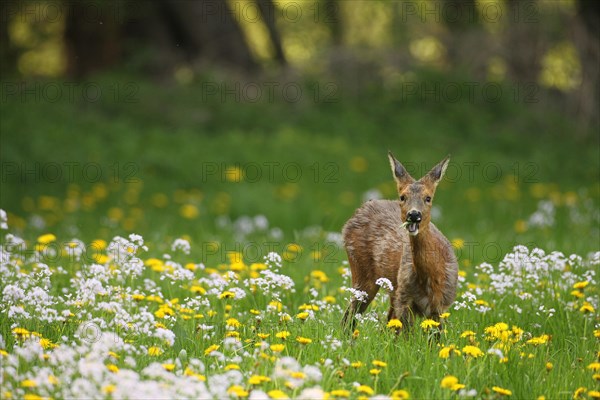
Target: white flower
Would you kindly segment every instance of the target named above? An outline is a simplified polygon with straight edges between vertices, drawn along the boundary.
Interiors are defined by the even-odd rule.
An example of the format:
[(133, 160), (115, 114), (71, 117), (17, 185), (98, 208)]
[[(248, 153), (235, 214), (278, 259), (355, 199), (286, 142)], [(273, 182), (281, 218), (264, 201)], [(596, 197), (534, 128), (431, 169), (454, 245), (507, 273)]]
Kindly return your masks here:
[(191, 247), (189, 241), (186, 240), (181, 238), (178, 238), (172, 243), (171, 248), (172, 251), (176, 251), (181, 250), (184, 254), (189, 255), (190, 253)]
[(0, 210), (0, 229), (6, 230), (8, 229), (7, 218), (7, 214), (5, 210), (1, 209)]
[(390, 291), (392, 291), (395, 289), (394, 288), (390, 280), (386, 278), (382, 277), (378, 278), (375, 283), (377, 285)]

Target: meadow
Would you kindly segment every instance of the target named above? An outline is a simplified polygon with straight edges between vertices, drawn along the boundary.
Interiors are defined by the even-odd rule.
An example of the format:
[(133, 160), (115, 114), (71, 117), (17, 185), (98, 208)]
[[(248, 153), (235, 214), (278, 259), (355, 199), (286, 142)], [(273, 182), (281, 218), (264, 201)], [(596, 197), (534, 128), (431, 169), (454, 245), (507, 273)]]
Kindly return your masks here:
[[(76, 398), (397, 398), (600, 398), (600, 332), (598, 274), (600, 262), (600, 202), (598, 136), (593, 129), (581, 127), (553, 110), (527, 109), (511, 100), (491, 103), (478, 99), (453, 103), (433, 101), (402, 101), (389, 93), (338, 94), (332, 102), (314, 97), (314, 83), (305, 84), (311, 99), (293, 103), (201, 97), (201, 85), (161, 85), (120, 76), (100, 76), (96, 82), (103, 94), (94, 102), (63, 96), (54, 102), (33, 94), (3, 98), (2, 145), (0, 292), (0, 394), (3, 399)], [(350, 298), (350, 276), (339, 230), (364, 199), (396, 197), (386, 153), (389, 148), (414, 176), (420, 176), (450, 152), (451, 164), (435, 196), (433, 221), (452, 242), (460, 264), (458, 298), (447, 314), (440, 341), (434, 340), (435, 322), (419, 319), (412, 329), (386, 323), (388, 296), (384, 288), (352, 332), (344, 332), (339, 323)]]

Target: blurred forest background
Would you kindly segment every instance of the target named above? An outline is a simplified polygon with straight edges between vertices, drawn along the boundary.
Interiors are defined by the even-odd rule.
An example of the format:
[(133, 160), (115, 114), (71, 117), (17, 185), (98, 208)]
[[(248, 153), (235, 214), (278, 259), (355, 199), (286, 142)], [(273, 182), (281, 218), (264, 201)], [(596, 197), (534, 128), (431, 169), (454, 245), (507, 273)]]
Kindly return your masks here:
[(428, 69), (444, 74), (455, 74), (478, 82), (503, 81), (537, 85), (544, 93), (538, 99), (552, 101), (582, 120), (597, 120), (599, 105), (599, 69), (600, 5), (595, 1), (573, 0), (463, 0), (411, 1), (274, 0), (122, 1), (2, 1), (2, 75), (84, 78), (100, 71), (118, 68), (145, 75), (189, 82), (197, 75), (220, 66), (248, 75), (278, 71), (290, 75), (325, 77), (338, 81), (353, 94), (373, 85), (392, 91), (404, 82), (414, 80), (415, 70)]
[[(157, 241), (186, 232), (193, 237), (227, 239), (216, 232), (246, 216), (266, 215), (271, 223), (297, 239), (299, 230), (314, 225), (336, 233), (355, 208), (367, 198), (396, 196), (385, 154), (389, 148), (419, 176), (450, 152), (456, 174), (441, 186), (437, 221), (449, 237), (502, 243), (502, 253), (516, 242), (574, 251), (595, 250), (599, 241), (600, 155), (600, 2), (577, 0), (405, 0), (215, 0), (37, 1), (0, 1), (0, 27), (2, 87), (2, 207), (8, 209), (10, 225), (21, 230), (61, 231), (91, 239), (136, 231)], [(101, 179), (85, 179), (77, 168), (73, 179), (67, 166), (98, 163)], [(59, 179), (46, 179), (44, 167), (58, 165)], [(291, 163), (299, 167), (301, 178), (280, 168)], [(487, 259), (482, 253), (472, 259)]]

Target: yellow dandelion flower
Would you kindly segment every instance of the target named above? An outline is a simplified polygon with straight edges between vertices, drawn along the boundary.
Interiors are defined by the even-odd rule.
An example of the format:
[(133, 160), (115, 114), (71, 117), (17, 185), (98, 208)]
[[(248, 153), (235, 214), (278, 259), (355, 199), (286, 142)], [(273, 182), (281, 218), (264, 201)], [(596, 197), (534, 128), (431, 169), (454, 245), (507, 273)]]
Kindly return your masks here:
[(410, 397), (409, 392), (408, 392), (405, 390), (395, 390), (392, 394), (391, 396), (392, 400), (405, 400), (410, 399)]
[(465, 337), (473, 338), (476, 334), (475, 332), (470, 330), (465, 330), (467, 331), (462, 332), (460, 336), (460, 338), (467, 338)]
[(458, 378), (452, 375), (448, 375), (441, 379), (440, 386), (442, 388), (453, 390), (458, 390), (463, 387), (464, 387), (464, 385), (460, 384)]
[(281, 344), (274, 344), (270, 346), (270, 349), (274, 352), (281, 352), (285, 349), (285, 345)]
[(460, 356), (461, 352), (457, 349), (455, 345), (451, 345), (449, 346), (444, 346), (439, 352), (439, 357), (445, 359), (449, 358), (452, 354)]
[(401, 321), (397, 319), (392, 319), (387, 323), (387, 327), (393, 329), (401, 329), (403, 326)]
[(279, 390), (271, 390), (267, 392), (268, 396), (273, 399), (289, 399), (289, 398), (283, 391)]
[(331, 396), (336, 397), (341, 397), (346, 398), (350, 397), (351, 393), (349, 390), (341, 389), (335, 389), (337, 390), (332, 390), (330, 393)]
[(375, 393), (373, 389), (370, 387), (366, 385), (360, 385), (356, 387), (357, 392), (362, 393), (369, 395), (373, 395)]
[(387, 363), (379, 360), (373, 360), (372, 362), (373, 366), (383, 368), (387, 367)]
[(584, 293), (579, 290), (574, 290), (570, 292), (571, 295), (577, 298), (582, 298), (584, 297)]
[(193, 204), (184, 204), (180, 207), (179, 212), (180, 214), (183, 218), (191, 220), (197, 218), (199, 215), (199, 211), (197, 206)]
[(456, 238), (451, 241), (451, 245), (456, 249), (462, 249), (464, 246), (465, 241), (461, 238)]
[(381, 373), (381, 369), (373, 368), (374, 369), (370, 369), (369, 372), (371, 375), (375, 375), (376, 376), (380, 374)]
[(304, 345), (304, 344), (308, 344), (312, 343), (312, 339), (298, 336), (296, 339), (297, 342)]
[(462, 352), (465, 354), (474, 358), (477, 358), (483, 356), (484, 354), (479, 348), (475, 346), (468, 345), (464, 347), (463, 346)]
[(305, 320), (309, 317), (309, 313), (307, 312), (300, 312), (302, 313), (298, 313), (296, 316), (298, 319)]
[(588, 397), (589, 397), (593, 399), (600, 399), (600, 391), (592, 390), (591, 390), (587, 393)]
[(353, 340), (354, 339), (357, 339), (359, 337), (360, 333), (361, 332), (357, 329), (355, 329), (352, 335)]
[(573, 286), (574, 289), (583, 289), (589, 285), (589, 281), (582, 281), (575, 283)]
[(507, 396), (511, 396), (512, 395), (512, 391), (496, 386), (492, 387), (492, 389), (493, 391), (499, 394)]
[(600, 381), (600, 374), (596, 373), (597, 374), (593, 374), (592, 377), (593, 380)]
[(536, 346), (547, 343), (550, 339), (550, 336), (546, 334), (544, 334), (538, 337), (534, 337), (526, 341), (527, 344), (531, 344), (535, 346)]
[(325, 296), (323, 299), (326, 303), (331, 304), (335, 304), (336, 302), (336, 298), (333, 296), (332, 296), (328, 295), (330, 296)]
[(33, 380), (29, 379), (26, 379), (21, 382), (20, 386), (26, 388), (32, 388), (37, 386), (37, 382)]
[(55, 241), (57, 239), (55, 235), (50, 233), (46, 233), (48, 234), (44, 234), (38, 237), (37, 240), (38, 243), (43, 245), (48, 244)]
[(119, 372), (119, 368), (116, 365), (112, 364), (107, 364), (106, 366), (109, 371), (115, 373)]
[[(25, 400), (46, 400), (47, 398), (42, 397), (36, 394), (28, 393), (24, 395), (23, 395), (22, 399)], [(7, 397), (9, 397), (8, 395)]]
[(442, 319), (446, 319), (450, 317), (451, 314), (449, 312), (445, 312), (445, 313), (440, 314), (440, 318)]
[(102, 388), (102, 392), (106, 394), (112, 394), (116, 389), (116, 385), (112, 384), (108, 384), (110, 385), (107, 385)]
[(237, 319), (233, 318), (230, 318), (226, 320), (226, 325), (230, 327), (238, 328), (242, 326), (242, 325)]
[(549, 372), (553, 369), (553, 364), (551, 362), (547, 362), (545, 365), (546, 370)]
[(27, 337), (28, 337), (32, 334), (27, 329), (19, 327), (12, 329), (12, 333), (18, 337), (20, 338)]
[(249, 378), (248, 383), (251, 385), (258, 385), (266, 382), (270, 382), (271, 380), (270, 378), (265, 376), (259, 375), (253, 375)]
[(206, 356), (210, 355), (212, 352), (217, 351), (220, 347), (220, 345), (217, 345), (216, 344), (209, 346), (205, 351), (204, 353), (205, 355)]
[(576, 389), (573, 395), (573, 399), (577, 399), (581, 398), (583, 394), (587, 391), (587, 388), (583, 387), (580, 387)]
[(219, 295), (219, 299), (222, 299), (235, 298), (235, 294), (233, 292), (229, 291), (225, 291)]
[(267, 333), (257, 333), (257, 336), (261, 339), (265, 339), (269, 337), (271, 335)]
[(161, 365), (165, 370), (169, 371), (173, 371), (175, 368), (175, 364), (169, 363), (165, 363)]
[(280, 331), (275, 334), (276, 338), (284, 339), (284, 340), (292, 334), (288, 331)]
[(230, 387), (227, 391), (227, 393), (238, 397), (243, 398), (247, 397), (249, 394), (249, 392), (245, 390), (242, 386), (236, 385)]
[(422, 321), (420, 325), (423, 330), (428, 330), (432, 328), (437, 327), (441, 324), (440, 323), (431, 319), (426, 319)]
[(160, 348), (155, 346), (153, 346), (148, 349), (148, 355), (153, 356), (158, 356), (162, 354), (163, 352), (164, 351)]
[(225, 371), (234, 370), (240, 370), (240, 366), (236, 364), (227, 364), (224, 369)]
[(587, 366), (587, 369), (589, 369), (593, 371), (599, 371), (600, 369), (600, 362), (593, 362)]
[(587, 313), (587, 312), (591, 313), (595, 312), (595, 310), (593, 306), (588, 302), (584, 302), (584, 303), (580, 309), (578, 310), (583, 313)]
[(203, 295), (206, 293), (206, 290), (202, 287), (198, 285), (192, 285), (189, 290), (193, 293)]
[(360, 361), (355, 361), (357, 362), (353, 362), (349, 365), (351, 365), (351, 367), (355, 368), (359, 368), (365, 365)]

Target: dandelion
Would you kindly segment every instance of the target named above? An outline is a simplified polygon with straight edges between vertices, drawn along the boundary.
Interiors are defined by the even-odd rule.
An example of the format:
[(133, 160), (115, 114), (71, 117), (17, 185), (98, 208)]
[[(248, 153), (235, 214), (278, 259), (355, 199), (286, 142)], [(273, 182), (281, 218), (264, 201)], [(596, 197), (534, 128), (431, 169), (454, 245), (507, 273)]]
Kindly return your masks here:
[(279, 338), (284, 340), (292, 334), (288, 331), (280, 331), (275, 334), (276, 338)]
[(395, 390), (392, 394), (391, 396), (392, 400), (406, 400), (410, 398), (410, 397), (409, 393), (405, 390)]
[(465, 385), (464, 384), (460, 384), (458, 378), (452, 375), (448, 375), (443, 378), (440, 383), (440, 387), (442, 388), (449, 389), (455, 391), (459, 390), (465, 387)]
[(595, 312), (595, 310), (593, 306), (588, 302), (584, 302), (584, 303), (580, 309), (579, 310), (580, 312), (585, 313), (591, 313)]
[(401, 321), (397, 319), (392, 319), (387, 323), (387, 327), (392, 329), (396, 329), (397, 330), (402, 328), (402, 326), (403, 326)]
[(592, 390), (591, 390), (587, 393), (588, 397), (589, 397), (593, 399), (600, 399), (600, 391)]
[(356, 368), (360, 368), (365, 365), (360, 361), (355, 361), (357, 362), (352, 362), (351, 365), (350, 363), (351, 367), (358, 369)]
[(220, 345), (218, 345), (214, 344), (210, 346), (204, 351), (205, 356), (207, 356), (216, 351), (220, 348)]
[(270, 349), (274, 352), (278, 353), (283, 351), (285, 349), (285, 345), (281, 344), (274, 344), (270, 346)]
[(484, 354), (478, 347), (470, 345), (466, 345), (468, 346), (463, 347), (462, 352), (466, 355), (476, 358), (483, 356)]
[(331, 396), (336, 397), (341, 397), (346, 398), (350, 397), (351, 393), (350, 391), (342, 389), (335, 389), (337, 390), (332, 390), (330, 393)]
[(37, 238), (37, 242), (40, 244), (45, 245), (55, 241), (57, 239), (55, 235), (50, 233), (49, 233), (41, 235)]
[(499, 394), (507, 396), (511, 396), (512, 395), (512, 391), (496, 386), (492, 387), (492, 389), (493, 391)]
[(298, 313), (296, 316), (298, 319), (305, 320), (309, 317), (310, 314), (307, 312), (300, 312), (302, 313)]
[(573, 286), (574, 289), (583, 289), (589, 285), (589, 281), (582, 281), (575, 283)]
[(197, 218), (199, 214), (199, 210), (198, 210), (197, 206), (196, 206), (192, 204), (185, 204), (180, 207), (179, 212), (182, 217), (189, 220)]
[(551, 362), (547, 362), (545, 365), (546, 371), (549, 372), (553, 369), (553, 364)]
[(460, 338), (464, 338), (468, 337), (472, 339), (473, 338), (474, 338), (476, 334), (475, 332), (470, 330), (465, 330), (467, 331), (462, 332), (460, 336)]
[(165, 370), (169, 371), (173, 371), (175, 368), (175, 364), (169, 363), (165, 363), (161, 365)]
[(356, 387), (357, 392), (366, 394), (367, 395), (372, 395), (375, 393), (373, 389), (370, 387), (366, 385), (360, 385)]
[(21, 381), (21, 387), (28, 388), (32, 388), (37, 386), (37, 382), (33, 380), (29, 379), (28, 379)]
[(233, 318), (230, 318), (226, 320), (226, 325), (230, 327), (237, 328), (241, 327), (242, 325), (237, 319)]
[(273, 399), (289, 399), (289, 398), (283, 391), (279, 390), (272, 390), (266, 393)]
[(116, 386), (114, 384), (110, 384), (108, 385), (107, 385), (102, 388), (102, 392), (106, 394), (111, 394), (116, 390)]
[(240, 366), (236, 364), (227, 364), (224, 369), (225, 371), (236, 370), (240, 370)]
[(237, 397), (243, 398), (248, 396), (249, 392), (247, 391), (242, 387), (238, 385), (235, 385), (230, 387), (227, 391), (227, 393), (233, 395)]
[(587, 388), (583, 387), (580, 387), (576, 389), (573, 395), (573, 399), (577, 399), (581, 398), (583, 394), (587, 391)]
[(463, 248), (465, 243), (464, 239), (460, 238), (456, 238), (451, 241), (452, 248), (453, 247), (458, 250)]
[(105, 366), (107, 367), (107, 368), (110, 372), (115, 373), (119, 372), (119, 368), (115, 365), (113, 364), (109, 364)]
[(322, 300), (329, 304), (335, 304), (336, 302), (336, 300), (334, 296), (325, 296)]
[(158, 356), (162, 354), (163, 352), (164, 351), (160, 348), (155, 346), (153, 346), (148, 349), (148, 355), (153, 356)]
[(446, 319), (450, 317), (451, 314), (449, 312), (445, 312), (445, 313), (440, 314), (440, 318), (442, 319)]
[(234, 293), (230, 291), (225, 291), (219, 295), (219, 299), (222, 299), (235, 298), (235, 293)]
[(379, 360), (373, 360), (372, 362), (373, 366), (383, 368), (387, 367), (387, 363)]
[(536, 346), (547, 343), (550, 339), (550, 336), (545, 334), (542, 335), (538, 337), (534, 337), (526, 341), (528, 342), (525, 343), (530, 344)]
[(587, 369), (589, 369), (593, 371), (599, 371), (600, 369), (600, 362), (593, 362), (587, 366)]
[(259, 385), (266, 382), (270, 382), (271, 380), (271, 378), (265, 376), (259, 375), (253, 375), (249, 378), (248, 383), (248, 384), (253, 385)]
[(376, 376), (380, 374), (381, 373), (381, 369), (373, 368), (374, 369), (370, 369), (369, 372), (372, 375)]
[(441, 324), (440, 323), (431, 319), (426, 319), (422, 321), (420, 325), (422, 329), (426, 331), (432, 328), (437, 327)]
[(452, 354), (459, 356), (461, 355), (461, 352), (457, 349), (455, 345), (452, 345), (448, 346), (444, 346), (439, 352), (439, 357), (445, 359), (449, 358)]
[(296, 338), (296, 341), (301, 344), (303, 344), (303, 345), (312, 343), (312, 339), (309, 338), (301, 337), (300, 336)]

